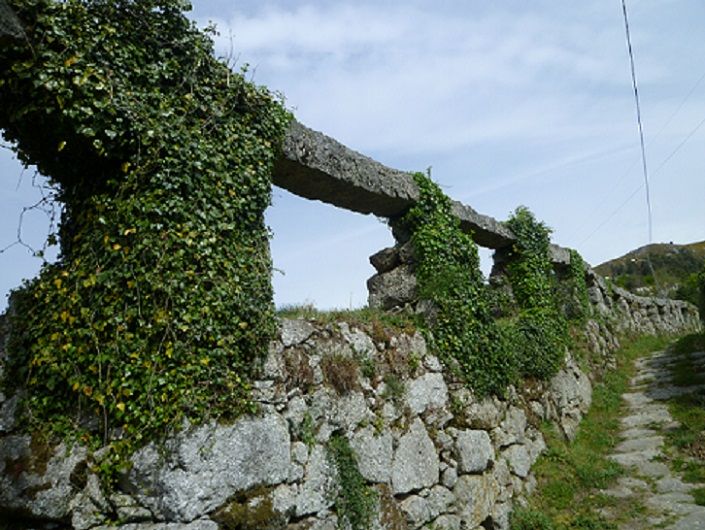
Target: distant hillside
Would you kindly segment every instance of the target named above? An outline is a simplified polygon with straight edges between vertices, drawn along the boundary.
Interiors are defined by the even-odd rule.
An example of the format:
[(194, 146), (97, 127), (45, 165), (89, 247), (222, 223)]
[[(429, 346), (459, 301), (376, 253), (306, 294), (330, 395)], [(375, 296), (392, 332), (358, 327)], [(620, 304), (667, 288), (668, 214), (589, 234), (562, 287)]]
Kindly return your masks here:
[[(683, 245), (673, 244), (654, 244), (645, 246), (630, 252), (623, 256), (606, 262), (594, 268), (598, 273), (612, 280), (615, 284), (635, 293), (643, 295), (652, 295), (682, 299), (697, 303), (697, 291), (695, 274), (702, 269), (705, 259), (705, 241)], [(647, 259), (647, 254), (653, 267), (653, 272)]]

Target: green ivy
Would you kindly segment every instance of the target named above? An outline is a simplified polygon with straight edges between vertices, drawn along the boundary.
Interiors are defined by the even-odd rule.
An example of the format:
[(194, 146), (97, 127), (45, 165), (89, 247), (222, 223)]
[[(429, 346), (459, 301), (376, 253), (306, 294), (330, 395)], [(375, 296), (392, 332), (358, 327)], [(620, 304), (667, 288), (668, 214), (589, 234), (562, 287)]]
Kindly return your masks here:
[(570, 307), (566, 312), (569, 319), (581, 322), (585, 321), (591, 314), (591, 308), (586, 280), (587, 268), (585, 261), (577, 250), (570, 249), (570, 262), (567, 277), (562, 281), (570, 287), (568, 291)]
[[(328, 442), (328, 455), (338, 474), (339, 491), (334, 506), (339, 519), (339, 528), (349, 528), (353, 530), (367, 530), (371, 528), (378, 500), (378, 496), (375, 490), (366, 484), (364, 477), (360, 473), (355, 455), (346, 437), (335, 433)], [(343, 523), (347, 521), (347, 526)]]
[(450, 200), (431, 179), (418, 172), (414, 177), (420, 192), (419, 200), (402, 219), (402, 223), (411, 231), (416, 260), (416, 274), (420, 298), (432, 301), (436, 315), (430, 321), (433, 344), (443, 362), (459, 376), (470, 384), (479, 394), (500, 393), (516, 379), (517, 363), (507, 330), (496, 322), (492, 315), (490, 299), (479, 266), (478, 249), (470, 235), (461, 230), (459, 220), (452, 214)]
[(578, 324), (584, 323), (591, 314), (591, 307), (589, 299), (586, 277), (586, 265), (580, 254), (576, 250), (569, 250), (570, 258), (570, 263), (565, 269), (560, 271), (558, 275), (555, 289), (560, 312), (571, 322)]
[(525, 207), (519, 207), (506, 223), (516, 237), (510, 256), (507, 272), (515, 298), (519, 307), (519, 313), (515, 326), (517, 346), (522, 373), (527, 376), (542, 378), (547, 378), (555, 374), (563, 363), (568, 336), (567, 322), (560, 310), (555, 288), (556, 278), (550, 258), (550, 229), (544, 224), (536, 220), (533, 214)]
[(58, 432), (84, 431), (84, 440), (102, 444), (119, 435), (128, 446), (167, 431), (187, 420), (197, 423), (209, 417), (234, 416), (248, 409), (248, 378), (274, 331), (270, 257), (263, 211), (270, 204), (271, 172), (289, 116), (276, 98), (214, 58), (212, 40), (183, 15), (190, 3), (178, 0), (7, 0), (25, 26), (27, 39), (0, 48), (0, 127), (24, 164), (36, 164), (55, 186), (64, 208), (60, 229), (61, 253), (58, 263), (45, 266), (39, 276), (14, 294), (5, 386), (26, 388), (25, 411), (33, 429), (45, 425)]
[(705, 264), (701, 270), (698, 275), (699, 299), (698, 309), (699, 307), (700, 318), (704, 326), (705, 324)]

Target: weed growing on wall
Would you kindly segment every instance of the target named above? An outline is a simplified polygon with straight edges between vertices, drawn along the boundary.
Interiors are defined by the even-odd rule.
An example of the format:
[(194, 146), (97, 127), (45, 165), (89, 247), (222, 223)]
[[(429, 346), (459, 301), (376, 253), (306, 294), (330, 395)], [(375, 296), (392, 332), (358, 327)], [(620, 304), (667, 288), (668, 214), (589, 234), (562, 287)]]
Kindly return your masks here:
[(700, 316), (701, 321), (705, 326), (705, 264), (702, 269), (698, 276), (699, 303), (698, 305)]
[(586, 265), (581, 255), (576, 250), (570, 249), (570, 263), (567, 271), (564, 277), (560, 278), (558, 291), (560, 307), (561, 312), (571, 321), (578, 323), (584, 323), (587, 318), (591, 315), (591, 308), (586, 280)]
[(541, 378), (547, 378), (555, 374), (563, 363), (568, 332), (567, 321), (560, 311), (554, 290), (555, 279), (550, 258), (550, 230), (542, 223), (536, 220), (533, 214), (525, 207), (519, 207), (506, 223), (516, 237), (507, 267), (507, 273), (516, 300), (520, 310), (515, 324), (516, 338), (515, 342), (523, 375)]
[(346, 437), (339, 434), (334, 434), (328, 443), (328, 455), (338, 473), (339, 491), (334, 506), (338, 516), (348, 524), (351, 530), (366, 530), (372, 527), (373, 518), (376, 511), (378, 496), (375, 490), (366, 483), (358, 468), (356, 457)]
[(51, 179), (65, 208), (60, 228), (61, 258), (15, 294), (5, 385), (27, 387), (25, 409), (33, 427), (48, 426), (56, 432), (83, 431), (86, 441), (105, 442), (119, 434), (126, 446), (164, 432), (188, 419), (197, 422), (207, 417), (239, 415), (248, 405), (248, 374), (275, 330), (267, 231), (262, 214), (270, 202), (270, 174), (289, 116), (272, 94), (249, 83), (214, 58), (212, 42), (182, 14), (189, 2), (168, 0), (8, 0), (27, 30), (27, 40), (0, 48), (0, 127), (24, 164), (34, 164)]
[(451, 203), (436, 184), (419, 172), (414, 177), (420, 192), (420, 199), (401, 220), (411, 230), (417, 263), (416, 273), (420, 298), (432, 301), (438, 313), (431, 324), (433, 344), (442, 360), (458, 375), (465, 380), (480, 394), (501, 393), (515, 378), (517, 369), (516, 358), (506, 330), (497, 324), (492, 315), (489, 298), (480, 270), (477, 247), (471, 237), (460, 229), (459, 221), (451, 212)]

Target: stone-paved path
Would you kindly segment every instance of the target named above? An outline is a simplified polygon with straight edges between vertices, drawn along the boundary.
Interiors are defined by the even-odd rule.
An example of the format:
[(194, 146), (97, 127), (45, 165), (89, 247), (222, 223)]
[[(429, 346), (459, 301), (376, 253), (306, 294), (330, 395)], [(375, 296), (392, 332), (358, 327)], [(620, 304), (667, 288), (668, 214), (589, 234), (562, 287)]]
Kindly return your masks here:
[[(664, 401), (676, 396), (702, 390), (704, 385), (683, 387), (673, 385), (669, 366), (679, 359), (667, 352), (657, 352), (636, 361), (637, 372), (631, 383), (631, 391), (622, 395), (628, 406), (628, 412), (622, 419), (622, 440), (609, 457), (627, 468), (627, 473), (619, 479), (617, 485), (601, 493), (623, 501), (635, 500), (648, 508), (642, 519), (622, 524), (621, 530), (642, 530), (654, 528), (662, 528), (674, 530), (694, 530), (705, 529), (705, 506), (696, 505), (689, 491), (703, 485), (695, 485), (684, 482), (678, 474), (670, 470), (666, 462), (664, 447), (664, 432), (678, 425), (672, 418)], [(690, 354), (694, 362), (705, 370), (705, 353)], [(607, 512), (607, 516), (616, 516)]]

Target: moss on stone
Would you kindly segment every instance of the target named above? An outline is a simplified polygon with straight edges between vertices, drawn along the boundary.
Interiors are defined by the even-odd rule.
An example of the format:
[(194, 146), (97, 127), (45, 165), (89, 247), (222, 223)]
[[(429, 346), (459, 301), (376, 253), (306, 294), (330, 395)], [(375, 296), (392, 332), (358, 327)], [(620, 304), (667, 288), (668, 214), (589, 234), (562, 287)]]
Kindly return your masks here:
[(214, 513), (211, 517), (219, 526), (223, 530), (279, 530), (286, 527), (286, 517), (274, 509), (270, 494), (272, 490), (264, 487), (258, 487), (241, 494)]

